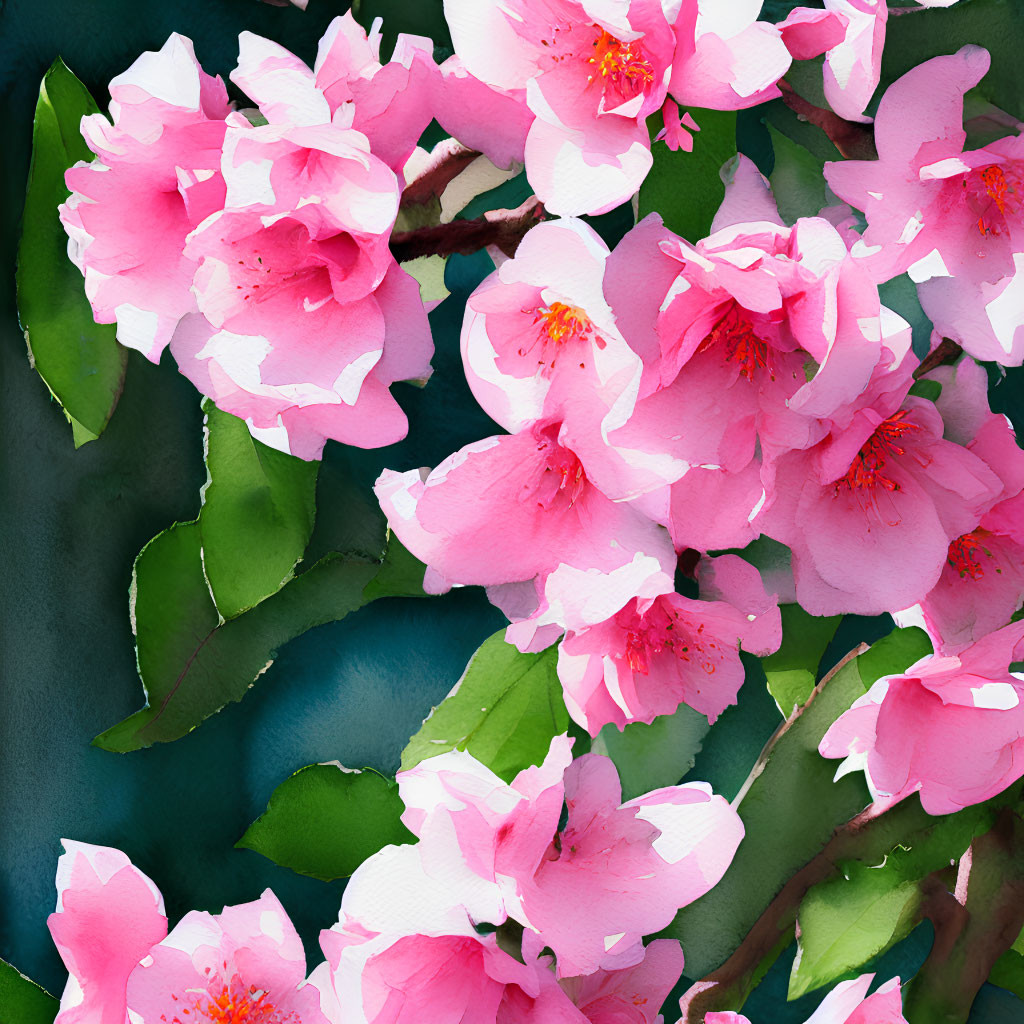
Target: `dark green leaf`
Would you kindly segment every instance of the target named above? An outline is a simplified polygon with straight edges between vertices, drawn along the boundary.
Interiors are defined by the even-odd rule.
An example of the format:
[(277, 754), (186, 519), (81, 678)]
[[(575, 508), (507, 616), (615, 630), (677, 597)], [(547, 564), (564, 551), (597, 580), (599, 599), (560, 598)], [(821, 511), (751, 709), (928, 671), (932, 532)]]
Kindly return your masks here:
[(557, 651), (553, 647), (537, 654), (522, 654), (504, 639), (504, 629), (489, 637), (473, 656), (462, 678), (446, 699), (435, 708), (402, 753), (401, 770), (407, 770), (427, 758), (454, 749), (466, 750), (508, 782), (522, 769), (542, 763), (554, 736), (568, 731), (568, 717), (556, 671)]
[(823, 207), (827, 205), (826, 186), (823, 174), (823, 161), (771, 125), (769, 127), (774, 154), (774, 165), (770, 178), (772, 188), (782, 219), (788, 224), (793, 224), (798, 218), (817, 216)]
[[(725, 187), (720, 173), (724, 164), (736, 155), (736, 113), (692, 108), (690, 112), (700, 129), (694, 136), (694, 152), (672, 151), (663, 143), (653, 144), (654, 163), (639, 192), (639, 218), (655, 211), (660, 214), (668, 228), (693, 243), (708, 235), (714, 216), (724, 197)], [(660, 116), (655, 115), (649, 123), (654, 129), (652, 136), (661, 128)]]
[(769, 902), (795, 872), (822, 849), (836, 827), (850, 819), (870, 801), (866, 786), (860, 774), (848, 775), (833, 783), (836, 762), (820, 757), (817, 748), (828, 727), (882, 675), (900, 671), (931, 649), (924, 632), (914, 628), (896, 631), (859, 656), (846, 661), (816, 687), (809, 701), (785, 722), (765, 747), (736, 802), (747, 834), (723, 880), (703, 898), (681, 910), (665, 934), (681, 940), (687, 957), (687, 977), (699, 978), (713, 971), (736, 949)]
[(933, 402), (937, 400), (941, 394), (942, 390), (942, 385), (938, 381), (927, 379), (923, 379), (915, 382), (913, 386), (909, 389), (909, 394), (917, 397), (921, 397)]
[(218, 610), (225, 619), (233, 618), (279, 590), (291, 576), (306, 547), (313, 529), (315, 488), (319, 463), (305, 461), (267, 446), (254, 439), (244, 421), (219, 410), (209, 398), (202, 403), (207, 419), (206, 461), (209, 477), (203, 493), (203, 506), (199, 518), (205, 575)]
[(366, 587), (364, 593), (364, 602), (369, 602), (382, 597), (423, 597), (428, 596), (423, 589), (425, 566), (420, 562), (402, 545), (397, 536), (389, 531), (386, 551), (380, 569)]
[(818, 159), (822, 161), (843, 159), (838, 149), (820, 128), (802, 119), (780, 99), (767, 102), (757, 109), (761, 110), (767, 124), (783, 134), (792, 141), (806, 149)]
[(979, 86), (979, 92), (997, 106), (1018, 117), (1024, 116), (1024, 78), (1020, 73), (1020, 41), (1024, 34), (1024, 6), (1017, 0), (962, 0), (951, 7), (918, 10), (889, 20), (883, 58), (881, 84), (882, 89), (915, 66), (937, 55), (951, 53), (967, 42), (984, 46), (991, 54), (991, 69)]
[(81, 117), (99, 110), (89, 93), (58, 57), (42, 80), (33, 129), (33, 152), (24, 210), (22, 234), (18, 252), (17, 293), (19, 316), (34, 366), (72, 423), (75, 447), (99, 436), (109, 420), (122, 389), (128, 353), (116, 343), (114, 326), (95, 324), (80, 272), (68, 258), (66, 235), (59, 220), (57, 208), (70, 195), (64, 184), (64, 172), (76, 162), (93, 158), (79, 131)]
[(621, 732), (612, 724), (606, 725), (592, 743), (592, 751), (609, 756), (618, 768), (624, 801), (662, 787), (676, 785), (693, 766), (704, 739), (710, 728), (707, 718), (683, 703), (674, 714), (656, 717), (651, 724), (639, 722), (628, 724)]
[(883, 305), (893, 310), (910, 324), (912, 331), (912, 347), (914, 355), (923, 360), (930, 350), (933, 325), (924, 312), (918, 297), (917, 287), (907, 274), (902, 274), (888, 281), (879, 286), (879, 296)]
[(32, 981), (23, 975), (7, 962), (0, 960), (0, 1024), (52, 1024), (59, 1007), (58, 1000)]
[(1020, 998), (1024, 1000), (1024, 955), (1011, 948), (997, 960), (987, 980), (993, 984), (1012, 992)]
[(810, 888), (799, 908), (799, 951), (792, 970), (788, 999), (795, 999), (821, 986), (832, 983), (877, 956), (908, 935), (919, 919), (922, 896), (920, 884), (925, 877), (958, 861), (975, 836), (990, 829), (997, 815), (995, 807), (983, 803), (955, 814), (934, 818), (932, 826), (906, 837), (878, 863), (849, 862), (842, 866), (843, 874)]
[(783, 638), (779, 651), (762, 659), (769, 690), (783, 715), (788, 716), (794, 709), (807, 701), (815, 685), (819, 663), (841, 620), (841, 616), (823, 617), (812, 616), (796, 604), (781, 606)]
[(270, 666), (282, 644), (316, 626), (340, 619), (363, 604), (363, 591), (378, 569), (379, 562), (330, 555), (249, 611), (228, 622), (220, 623), (202, 573), (197, 522), (172, 526), (148, 545), (137, 559), (133, 584), (139, 668), (147, 698), (146, 707), (97, 737), (94, 743), (108, 750), (124, 752), (180, 738), (229, 702), (240, 701), (257, 677)]
[(415, 842), (415, 838), (399, 820), (404, 809), (396, 784), (371, 769), (355, 771), (332, 764), (317, 764), (302, 768), (279, 785), (271, 796), (267, 809), (247, 830), (235, 847), (252, 849), (280, 865), (325, 881), (351, 875), (361, 863), (387, 845)]
[(381, 59), (387, 59), (391, 54), (396, 36), (400, 33), (408, 33), (426, 36), (432, 39), (436, 46), (451, 48), (452, 44), (443, 10), (443, 0), (420, 0), (414, 5), (405, 0), (354, 0), (352, 6), (353, 14), (366, 29), (370, 29), (375, 19), (379, 17), (383, 19), (383, 41), (381, 51)]

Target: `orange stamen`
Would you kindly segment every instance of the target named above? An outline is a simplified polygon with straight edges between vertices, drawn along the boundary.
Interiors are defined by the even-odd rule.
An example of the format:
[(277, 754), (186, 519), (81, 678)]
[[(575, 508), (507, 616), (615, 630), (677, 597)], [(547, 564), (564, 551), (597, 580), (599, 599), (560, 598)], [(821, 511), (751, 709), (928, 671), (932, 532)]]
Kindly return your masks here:
[(847, 473), (835, 485), (836, 493), (843, 486), (850, 490), (873, 490), (877, 485), (890, 492), (899, 490), (899, 485), (882, 472), (887, 460), (894, 455), (903, 455), (907, 450), (897, 442), (909, 431), (919, 429), (917, 425), (907, 419), (908, 411), (901, 409), (880, 424), (855, 457)]
[(623, 42), (611, 35), (605, 30), (601, 30), (600, 36), (593, 43), (594, 53), (587, 62), (594, 66), (595, 73), (590, 76), (591, 80), (598, 75), (603, 78), (610, 78), (619, 89), (628, 88), (643, 87), (653, 82), (654, 72), (650, 62), (645, 59), (639, 41)]

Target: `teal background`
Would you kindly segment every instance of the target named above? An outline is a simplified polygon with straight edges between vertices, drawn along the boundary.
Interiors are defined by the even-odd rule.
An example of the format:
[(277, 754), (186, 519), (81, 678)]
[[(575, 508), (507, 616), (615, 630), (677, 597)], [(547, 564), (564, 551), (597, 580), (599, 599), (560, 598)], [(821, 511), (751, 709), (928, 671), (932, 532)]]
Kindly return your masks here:
[[(103, 438), (75, 452), (64, 416), (30, 366), (14, 309), (13, 274), (19, 217), (29, 157), (32, 113), (41, 76), (58, 53), (105, 106), (105, 82), (176, 30), (191, 37), (205, 69), (225, 76), (235, 62), (237, 33), (245, 28), (274, 38), (311, 63), (326, 23), (349, 6), (337, 0), (310, 0), (308, 12), (245, 0), (89, 0), (8, 0), (0, 9), (0, 117), (5, 137), (0, 184), (0, 562), (4, 571), (0, 612), (0, 956), (58, 995), (66, 977), (44, 923), (54, 904), (53, 877), (61, 836), (121, 848), (161, 886), (172, 922), (192, 907), (216, 911), (273, 887), (294, 920), (315, 963), (317, 932), (335, 921), (342, 886), (303, 878), (233, 844), (264, 807), (276, 784), (303, 765), (326, 760), (393, 773), (406, 740), (458, 678), (474, 648), (505, 621), (477, 589), (460, 590), (439, 599), (382, 601), (292, 641), (242, 702), (230, 706), (180, 741), (123, 756), (90, 747), (91, 738), (141, 706), (128, 613), (132, 561), (145, 542), (173, 522), (195, 517), (204, 475), (199, 397), (168, 358), (157, 368), (132, 352), (123, 398)], [(396, 394), (411, 416), (410, 440), (387, 450), (365, 453), (328, 445), (319, 485), (319, 516), (311, 551), (317, 555), (354, 530), (381, 530), (367, 495), (379, 469), (434, 465), (460, 446), (497, 430), (473, 402), (462, 376), (457, 344), (464, 298), (490, 268), (488, 259), (453, 257), (446, 277), (454, 296), (431, 316), (437, 350), (435, 376), (424, 391), (398, 384)], [(754, 682), (712, 735), (692, 774), (733, 793), (777, 721), (774, 704)], [(806, 1020), (821, 994), (784, 1004), (790, 950), (747, 1004), (753, 1021), (788, 1024)], [(384, 27), (426, 32), (438, 21), (439, 0), (364, 0), (362, 13), (397, 12)], [(931, 944), (924, 925), (879, 964), (880, 978), (913, 973)], [(1024, 1020), (1021, 1002), (988, 985), (971, 1018), (977, 1024)], [(833, 656), (887, 629), (870, 619), (845, 622)], [(628, 225), (620, 209), (596, 223), (612, 244)], [(994, 392), (1016, 413), (1022, 390), (1003, 383)]]

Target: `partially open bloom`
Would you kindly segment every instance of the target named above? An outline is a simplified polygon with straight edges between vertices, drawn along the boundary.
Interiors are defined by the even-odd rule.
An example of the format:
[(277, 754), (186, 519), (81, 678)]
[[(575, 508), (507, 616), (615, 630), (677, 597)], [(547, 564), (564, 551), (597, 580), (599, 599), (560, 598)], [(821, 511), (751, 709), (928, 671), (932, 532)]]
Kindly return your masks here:
[[(555, 952), (559, 978), (635, 966), (643, 957), (642, 937), (667, 925), (677, 910), (713, 887), (727, 867), (744, 832), (738, 815), (702, 782), (661, 789), (622, 804), (617, 772), (610, 759), (588, 754), (565, 767), (569, 740), (556, 736), (544, 765), (521, 772), (509, 786), (465, 752), (450, 752), (427, 760), (397, 777), (407, 810), (403, 819), (420, 840), (416, 872), (451, 879), (467, 871), (477, 879), (476, 889), (466, 880), (459, 887), (482, 908), (490, 898), (499, 900), (499, 925), (508, 915)], [(343, 899), (343, 909), (376, 931), (384, 924), (369, 892), (382, 893), (384, 877), (398, 874), (405, 857), (392, 851), (415, 848), (392, 847), (371, 859), (351, 883), (358, 892)], [(558, 825), (564, 799), (568, 812), (567, 824)]]
[(600, 438), (573, 440), (574, 448), (564, 438), (560, 423), (538, 423), (513, 435), (497, 436), (467, 445), (431, 471), (383, 472), (374, 489), (391, 527), (405, 546), (428, 566), (427, 587), (439, 593), (453, 584), (494, 585), (535, 580), (563, 563), (609, 569), (621, 563), (623, 552), (641, 551), (671, 557), (671, 543), (666, 532), (629, 502), (610, 500), (601, 488), (607, 448)]
[(853, 248), (880, 282), (908, 270), (917, 283), (921, 304), (941, 335), (952, 338), (974, 357), (1019, 366), (1024, 359), (1024, 332), (1019, 315), (1024, 289), (1024, 225), (1020, 197), (1024, 182), (1024, 136), (1010, 135), (977, 150), (964, 151), (963, 95), (983, 78), (990, 64), (987, 51), (968, 45), (952, 55), (936, 57), (911, 70), (891, 86), (881, 101), (875, 123), (875, 139), (880, 159), (825, 164), (826, 179), (839, 197), (866, 213), (867, 225), (862, 244)]
[(952, 652), (1007, 624), (1024, 599), (1024, 457), (1007, 418), (989, 411), (987, 373), (966, 355), (956, 366), (941, 366), (927, 376), (943, 386), (936, 404), (944, 420), (944, 435), (983, 459), (1002, 481), (1002, 488), (982, 511), (977, 524), (951, 541), (940, 578), (933, 588), (913, 608), (895, 613), (899, 623), (923, 625), (939, 652)]
[(325, 964), (307, 979), (302, 942), (280, 904), (269, 889), (255, 902), (227, 907), (218, 915), (191, 910), (168, 934), (162, 899), (155, 885), (119, 850), (64, 840), (66, 852), (59, 860), (57, 874), (57, 909), (48, 922), (53, 939), (70, 973), (57, 1019), (62, 1024), (93, 1022), (117, 1024), (132, 1020), (188, 1024), (200, 1020), (223, 1021), (247, 1020), (254, 1024), (337, 1024), (339, 1019)]
[(513, 432), (544, 418), (560, 418), (585, 430), (607, 431), (606, 418), (615, 426), (629, 416), (639, 383), (641, 362), (622, 337), (602, 290), (609, 250), (596, 232), (580, 219), (568, 218), (538, 224), (527, 233), (513, 257), (487, 278), (468, 298), (462, 336), (462, 351), (467, 379), (480, 405), (502, 427)]
[(399, 185), (393, 172), (368, 150), (365, 136), (353, 130), (327, 125), (268, 124), (257, 128), (240, 121), (232, 124), (225, 141), (224, 169), (227, 192), (224, 207), (191, 234), (185, 252), (195, 261), (194, 290), (199, 312), (182, 320), (171, 347), (182, 371), (221, 408), (246, 420), (260, 440), (304, 458), (318, 458), (327, 437), (366, 448), (398, 441), (407, 431), (406, 418), (386, 388), (395, 380), (428, 375), (431, 349), (429, 330), (416, 283), (398, 267), (388, 248), (388, 236), (398, 208)]
[(986, 461), (977, 454), (943, 437), (942, 419), (933, 403), (898, 391), (888, 393), (858, 411), (846, 428), (833, 427), (826, 439), (806, 450), (788, 452), (775, 460), (774, 498), (756, 519), (766, 534), (792, 547), (797, 599), (806, 610), (818, 615), (845, 613), (876, 614), (913, 603), (939, 581), (951, 542), (974, 527), (982, 510), (1002, 491), (1002, 482)]
[(928, 656), (898, 675), (882, 678), (830, 727), (819, 748), (824, 757), (845, 757), (838, 774), (862, 768), (874, 795), (900, 800), (916, 790), (928, 814), (949, 814), (996, 795), (1024, 774), (1024, 680), (1008, 666), (1024, 658), (1024, 623), (1013, 623), (952, 654)]
[[(903, 1015), (899, 977), (893, 978), (883, 984), (870, 996), (866, 994), (874, 978), (874, 974), (865, 974), (856, 979), (839, 983), (831, 990), (806, 1024), (907, 1024)], [(732, 1011), (717, 1011), (706, 1014), (706, 1024), (752, 1024), (747, 1017)]]
[(630, 565), (606, 574), (562, 565), (544, 581), (544, 604), (531, 619), (509, 626), (507, 638), (528, 649), (537, 630), (552, 622), (567, 630), (559, 646), (558, 671), (570, 715), (594, 736), (610, 721), (620, 728), (632, 721), (651, 722), (657, 715), (672, 714), (683, 702), (714, 720), (735, 698), (745, 676), (738, 648), (763, 655), (777, 649), (782, 637), (778, 606), (766, 595), (757, 570), (733, 555), (701, 560), (697, 568), (703, 599), (691, 599), (674, 592), (673, 578), (652, 559), (637, 556)]
[(229, 105), (223, 82), (206, 74), (196, 60), (190, 39), (173, 33), (160, 51), (143, 53), (127, 71), (110, 81), (112, 125), (102, 113), (82, 118), (82, 133), (97, 158), (90, 163), (78, 163), (65, 174), (72, 195), (59, 211), (69, 238), (69, 254), (85, 277), (85, 289), (97, 322), (118, 324), (117, 340), (157, 363), (181, 316), (195, 308), (190, 288), (195, 263), (183, 253), (187, 234), (222, 204), (225, 186), (220, 174), (221, 151)]

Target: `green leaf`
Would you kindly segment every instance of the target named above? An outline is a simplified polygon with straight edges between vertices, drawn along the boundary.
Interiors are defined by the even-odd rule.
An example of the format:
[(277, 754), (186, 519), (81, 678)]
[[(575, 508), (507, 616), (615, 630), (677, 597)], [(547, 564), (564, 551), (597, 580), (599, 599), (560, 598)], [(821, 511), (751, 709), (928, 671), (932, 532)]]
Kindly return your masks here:
[(133, 583), (138, 662), (147, 699), (145, 707), (97, 737), (93, 742), (107, 750), (125, 752), (180, 738), (227, 704), (242, 699), (256, 678), (271, 665), (281, 645), (315, 626), (340, 619), (364, 604), (363, 591), (378, 570), (379, 563), (359, 557), (327, 556), (251, 610), (227, 622), (220, 621), (202, 574), (198, 523), (176, 524), (149, 543), (136, 561)]
[(1024, 999), (1024, 956), (1014, 947), (1007, 951), (996, 961), (987, 981), (1016, 994), (1020, 999)]
[(407, 770), (425, 759), (455, 749), (466, 750), (507, 782), (521, 770), (542, 763), (554, 736), (568, 731), (568, 717), (556, 671), (557, 650), (553, 647), (536, 654), (523, 654), (504, 640), (504, 629), (488, 638), (474, 654), (464, 674), (446, 699), (433, 710), (402, 753), (401, 770)]
[(841, 160), (842, 156), (836, 146), (820, 128), (799, 117), (781, 98), (762, 105), (756, 109), (762, 111), (766, 123), (784, 135), (794, 143), (804, 148), (823, 163), (830, 160)]
[(422, 585), (426, 566), (417, 560), (401, 543), (396, 535), (389, 531), (386, 550), (379, 570), (365, 588), (364, 599), (366, 603), (384, 597), (427, 597)]
[(41, 987), (22, 974), (9, 963), (0, 960), (0, 1024), (52, 1024), (59, 1007), (59, 1001)]
[(1024, 117), (1024, 78), (1020, 73), (1020, 41), (1024, 33), (1024, 7), (1016, 0), (961, 0), (950, 8), (931, 8), (905, 14), (889, 20), (883, 59), (880, 91), (912, 68), (936, 55), (954, 52), (960, 44), (968, 42), (985, 47), (991, 54), (991, 68), (977, 90), (993, 103), (1017, 117)]
[(33, 128), (33, 146), (17, 265), (17, 298), (20, 323), (24, 331), (31, 362), (71, 421), (76, 448), (102, 434), (122, 391), (128, 352), (116, 343), (115, 326), (95, 324), (84, 290), (82, 274), (67, 257), (67, 237), (59, 220), (57, 206), (68, 198), (63, 172), (78, 161), (93, 158), (78, 129), (82, 116), (99, 111), (89, 92), (58, 58), (42, 79)]
[(359, 23), (369, 31), (375, 19), (379, 17), (383, 19), (383, 39), (381, 49), (382, 60), (391, 54), (397, 34), (404, 33), (426, 36), (433, 40), (436, 47), (444, 47), (451, 53), (452, 42), (444, 14), (443, 0), (420, 0), (414, 5), (405, 0), (354, 0), (352, 10)]
[(879, 296), (882, 304), (899, 314), (912, 328), (912, 348), (914, 355), (922, 360), (930, 352), (931, 338), (934, 328), (932, 323), (923, 310), (918, 297), (917, 286), (907, 274), (903, 274), (879, 285)]
[(783, 715), (788, 716), (794, 709), (807, 701), (816, 684), (819, 661), (841, 622), (841, 616), (823, 617), (812, 616), (796, 604), (781, 605), (783, 634), (782, 645), (778, 651), (762, 659), (769, 690)]
[(796, 999), (821, 986), (830, 984), (876, 957), (907, 936), (919, 920), (922, 897), (920, 884), (927, 876), (958, 861), (974, 838), (992, 828), (997, 812), (993, 805), (981, 804), (950, 815), (933, 818), (931, 826), (903, 839), (877, 865), (853, 861), (842, 865), (843, 874), (812, 887), (801, 902), (798, 914), (799, 927), (798, 950), (790, 980), (788, 999)]
[(745, 826), (745, 838), (723, 880), (704, 897), (680, 911), (664, 936), (680, 939), (687, 954), (687, 977), (701, 978), (722, 964), (742, 941), (761, 913), (791, 876), (825, 846), (834, 829), (856, 815), (870, 800), (862, 775), (850, 774), (833, 783), (837, 763), (819, 756), (817, 746), (831, 724), (883, 674), (898, 672), (932, 649), (925, 633), (917, 627), (895, 631), (856, 657), (850, 657), (816, 687), (810, 699), (782, 725), (763, 750), (734, 804)]
[(235, 847), (253, 850), (283, 867), (326, 881), (349, 876), (368, 858), (387, 845), (415, 842), (415, 838), (399, 819), (404, 809), (396, 784), (371, 769), (355, 771), (333, 764), (315, 764), (300, 769), (278, 786), (271, 797), (266, 811), (249, 827)]
[(592, 751), (610, 757), (618, 769), (624, 801), (662, 787), (677, 785), (694, 764), (710, 725), (706, 717), (683, 703), (674, 714), (656, 717), (651, 724), (637, 722), (629, 724), (621, 731), (613, 724), (606, 725), (592, 743)]
[(942, 390), (942, 385), (937, 381), (929, 379), (923, 379), (915, 382), (908, 392), (911, 395), (924, 398), (930, 401), (934, 402), (940, 397)]
[[(662, 142), (652, 146), (654, 160), (652, 168), (639, 191), (639, 218), (655, 211), (661, 215), (667, 227), (692, 243), (708, 235), (714, 216), (724, 197), (725, 189), (721, 173), (724, 164), (736, 155), (736, 113), (692, 108), (690, 112), (700, 129), (694, 136), (694, 152), (672, 151)], [(661, 128), (660, 115), (654, 115), (648, 124), (653, 128), (652, 137)]]
[(203, 505), (199, 519), (205, 574), (219, 614), (230, 620), (277, 591), (292, 576), (313, 531), (318, 462), (309, 462), (269, 447), (254, 439), (243, 420), (219, 410), (208, 398), (202, 403), (207, 419), (206, 461), (209, 479), (203, 490)]
[(788, 224), (792, 224), (801, 217), (817, 216), (823, 207), (827, 205), (826, 185), (823, 175), (823, 161), (811, 153), (808, 149), (792, 140), (769, 123), (768, 128), (771, 137), (774, 155), (774, 165), (770, 178), (773, 193), (782, 219)]

